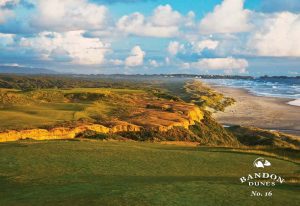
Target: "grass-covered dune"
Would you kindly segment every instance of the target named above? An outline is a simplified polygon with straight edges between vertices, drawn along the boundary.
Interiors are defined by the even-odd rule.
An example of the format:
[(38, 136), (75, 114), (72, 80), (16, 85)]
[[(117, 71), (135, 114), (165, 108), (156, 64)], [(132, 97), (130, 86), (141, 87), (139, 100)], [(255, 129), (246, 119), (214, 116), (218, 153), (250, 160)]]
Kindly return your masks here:
[(131, 139), (141, 141), (184, 141), (197, 142), (202, 145), (236, 147), (243, 145), (252, 147), (259, 146), (297, 150), (300, 148), (299, 138), (290, 137), (256, 129), (252, 130), (248, 128), (241, 129), (235, 128), (225, 129), (211, 117), (211, 112), (222, 111), (228, 106), (234, 103), (233, 99), (215, 91), (199, 81), (195, 81), (183, 79), (145, 79), (141, 78), (131, 79), (108, 79), (81, 77), (37, 76), (10, 76), (0, 75), (0, 98), (0, 142), (11, 141), (30, 138), (39, 140), (52, 139), (72, 139), (77, 137), (103, 139)]
[[(0, 142), (11, 141), (30, 138), (39, 140), (50, 139), (70, 139), (78, 137), (88, 137), (103, 138), (112, 137), (111, 133), (116, 133), (121, 137), (137, 140), (162, 141), (166, 140), (173, 141), (192, 141), (207, 145), (237, 146), (239, 144), (235, 137), (231, 135), (220, 125), (210, 118), (210, 114), (206, 110), (183, 98), (178, 93), (170, 91), (166, 85), (171, 85), (167, 80), (160, 83), (154, 81), (140, 82), (138, 88), (134, 89), (135, 81), (127, 82), (121, 88), (119, 84), (109, 87), (105, 87), (105, 81), (101, 80), (102, 88), (72, 88), (73, 84), (69, 84), (70, 88), (52, 88), (54, 85), (49, 85), (50, 88), (38, 88), (21, 90), (17, 88), (27, 82), (33, 82), (31, 85), (38, 86), (35, 82), (45, 81), (44, 86), (50, 82), (56, 80), (49, 77), (32, 79), (24, 77), (11, 77), (14, 88), (4, 88), (0, 89)], [(175, 86), (184, 88), (185, 80), (172, 82), (171, 87)], [(218, 101), (222, 101), (222, 95), (218, 95)], [(78, 86), (76, 83), (79, 79), (74, 79), (74, 84)], [(68, 83), (72, 81), (63, 80)], [(110, 80), (106, 80), (107, 85)], [(185, 95), (191, 95), (190, 92)], [(94, 79), (91, 83), (95, 83)], [(219, 104), (216, 100), (215, 104)]]
[[(141, 126), (145, 126), (149, 125), (150, 127), (169, 126), (176, 122), (188, 125), (189, 118), (195, 118), (195, 120), (201, 118), (201, 113), (199, 109), (193, 105), (180, 101), (175, 101), (162, 97), (157, 97), (157, 93), (153, 93), (145, 90), (122, 88), (124, 89), (106, 88), (73, 88), (71, 89), (45, 89), (29, 91), (14, 90), (8, 89), (0, 89), (0, 129), (11, 129), (34, 128), (49, 126), (70, 121), (84, 120), (90, 122), (102, 123), (107, 125), (111, 122), (124, 121)], [(198, 111), (199, 114), (194, 114), (195, 117), (189, 116)]]
[[(153, 143), (137, 142), (70, 141), (23, 141), (12, 143), (0, 143), (0, 205), (93, 205), (167, 205), (203, 205), (207, 206), (230, 205), (260, 205), (264, 206), (289, 205), (296, 205), (300, 202), (299, 185), (288, 181), (299, 177), (299, 165), (292, 162), (267, 157), (272, 164), (272, 168), (265, 168), (264, 171), (275, 172), (287, 180), (285, 184), (272, 187), (251, 188), (238, 182), (240, 177), (257, 171), (252, 165), (253, 161), (259, 156), (254, 154), (245, 154), (227, 149), (207, 148), (157, 144)], [(249, 197), (252, 190), (264, 192), (272, 191), (272, 197)]]

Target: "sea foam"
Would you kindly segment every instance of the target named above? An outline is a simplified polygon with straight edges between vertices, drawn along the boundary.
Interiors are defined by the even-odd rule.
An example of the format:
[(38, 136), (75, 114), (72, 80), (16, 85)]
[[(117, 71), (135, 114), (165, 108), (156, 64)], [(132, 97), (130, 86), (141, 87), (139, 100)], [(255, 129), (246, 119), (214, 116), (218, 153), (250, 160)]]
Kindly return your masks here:
[(300, 106), (300, 99), (298, 99), (288, 102), (289, 105), (298, 106)]

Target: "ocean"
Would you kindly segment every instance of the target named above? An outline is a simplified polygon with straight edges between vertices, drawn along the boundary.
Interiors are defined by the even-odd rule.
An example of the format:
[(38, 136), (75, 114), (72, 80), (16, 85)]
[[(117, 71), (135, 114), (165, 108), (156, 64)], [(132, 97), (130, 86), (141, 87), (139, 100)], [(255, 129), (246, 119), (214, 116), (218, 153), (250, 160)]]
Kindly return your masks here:
[(300, 78), (258, 78), (250, 80), (234, 79), (202, 79), (202, 81), (222, 86), (237, 88), (242, 88), (247, 90), (251, 93), (258, 96), (276, 97), (281, 98), (287, 98), (291, 99), (290, 104), (296, 106), (300, 106)]

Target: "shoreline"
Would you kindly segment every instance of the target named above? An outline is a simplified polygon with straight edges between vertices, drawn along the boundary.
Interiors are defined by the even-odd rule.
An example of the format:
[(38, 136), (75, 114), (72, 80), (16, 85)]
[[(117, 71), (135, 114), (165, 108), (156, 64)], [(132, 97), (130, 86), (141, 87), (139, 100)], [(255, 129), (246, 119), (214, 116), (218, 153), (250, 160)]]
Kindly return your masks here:
[(292, 105), (291, 102), (298, 101), (293, 99), (285, 98), (273, 97), (259, 96), (248, 90), (243, 88), (238, 88), (228, 87), (220, 85), (205, 83), (213, 89), (225, 95), (226, 96), (234, 98), (237, 102), (235, 104), (226, 108), (224, 112), (218, 112), (213, 114), (213, 117), (217, 119), (221, 124), (226, 125), (234, 125), (251, 126), (269, 130), (274, 131), (280, 131), (288, 134), (300, 136), (300, 126), (299, 122), (300, 112), (300, 107), (297, 105)]
[(296, 99), (294, 100), (287, 103), (287, 104), (295, 106), (299, 106), (300, 108), (300, 99)]
[(213, 88), (224, 87), (228, 88), (237, 89), (243, 90), (247, 92), (251, 95), (253, 95), (259, 97), (275, 98), (279, 99), (283, 99), (287, 100), (286, 103), (286, 104), (294, 106), (296, 106), (300, 107), (300, 98), (292, 97), (288, 97), (272, 95), (268, 93), (261, 93), (257, 92), (254, 90), (249, 89), (241, 87), (237, 87), (233, 86), (220, 84), (213, 82), (202, 81), (203, 83), (208, 85)]

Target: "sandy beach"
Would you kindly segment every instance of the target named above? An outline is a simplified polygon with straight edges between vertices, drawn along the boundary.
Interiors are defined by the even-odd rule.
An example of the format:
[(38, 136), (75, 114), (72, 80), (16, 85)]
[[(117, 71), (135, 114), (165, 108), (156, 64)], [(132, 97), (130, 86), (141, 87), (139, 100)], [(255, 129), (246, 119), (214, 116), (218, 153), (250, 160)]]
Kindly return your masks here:
[(235, 125), (252, 126), (272, 130), (279, 130), (286, 133), (300, 136), (300, 107), (287, 104), (292, 99), (287, 99), (268, 97), (255, 96), (244, 89), (231, 88), (227, 87), (220, 86), (210, 85), (214, 89), (222, 93), (227, 96), (232, 97), (237, 101), (233, 106), (226, 108), (225, 112), (219, 112), (214, 114), (214, 117), (221, 123), (225, 125)]

